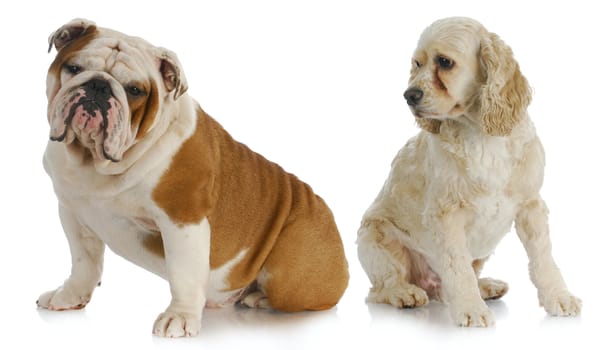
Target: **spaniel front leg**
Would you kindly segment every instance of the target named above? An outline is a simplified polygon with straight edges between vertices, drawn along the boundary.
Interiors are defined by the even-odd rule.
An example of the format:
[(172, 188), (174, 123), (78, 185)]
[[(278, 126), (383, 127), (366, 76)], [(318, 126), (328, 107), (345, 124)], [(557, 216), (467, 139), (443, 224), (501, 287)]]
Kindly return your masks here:
[(172, 297), (169, 307), (156, 320), (153, 329), (155, 335), (166, 337), (174, 337), (193, 336), (197, 334), (201, 327), (202, 312), (206, 302), (206, 293), (210, 267), (209, 262), (210, 240), (210, 228), (208, 220), (204, 218), (199, 224), (188, 224), (180, 226), (170, 222), (166, 222), (160, 226), (162, 233), (163, 243), (165, 254), (166, 271)]
[(494, 318), (491, 311), (483, 300), (478, 285), (477, 278), (472, 266), (473, 260), (466, 243), (466, 235), (464, 230), (465, 220), (463, 211), (456, 211), (445, 215), (441, 218), (433, 239), (434, 243), (427, 245), (433, 247), (428, 260), (432, 268), (440, 277), (442, 285), (442, 297), (449, 306), (451, 317), (460, 326), (486, 327), (494, 324)]
[(531, 279), (537, 289), (540, 303), (548, 313), (554, 316), (571, 316), (579, 314), (581, 309), (581, 300), (569, 292), (560, 271), (555, 262), (552, 255), (552, 247), (549, 235), (548, 216), (548, 211), (544, 202), (541, 197), (524, 203), (516, 218), (516, 231), (526, 250), (529, 260), (529, 270)]

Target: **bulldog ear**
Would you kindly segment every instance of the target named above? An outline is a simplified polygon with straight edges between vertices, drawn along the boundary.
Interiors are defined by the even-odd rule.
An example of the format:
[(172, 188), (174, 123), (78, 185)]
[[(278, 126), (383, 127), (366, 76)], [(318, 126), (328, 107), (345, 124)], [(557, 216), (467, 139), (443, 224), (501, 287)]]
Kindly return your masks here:
[(84, 19), (79, 18), (73, 20), (66, 24), (61, 27), (49, 36), (48, 43), (49, 41), (49, 45), (48, 54), (54, 45), (57, 51), (59, 51), (70, 42), (96, 30), (96, 26), (94, 22)]
[(163, 49), (160, 58), (160, 70), (166, 89), (170, 92), (174, 91), (174, 100), (176, 100), (186, 92), (188, 88), (188, 86), (186, 78), (176, 54), (168, 50)]

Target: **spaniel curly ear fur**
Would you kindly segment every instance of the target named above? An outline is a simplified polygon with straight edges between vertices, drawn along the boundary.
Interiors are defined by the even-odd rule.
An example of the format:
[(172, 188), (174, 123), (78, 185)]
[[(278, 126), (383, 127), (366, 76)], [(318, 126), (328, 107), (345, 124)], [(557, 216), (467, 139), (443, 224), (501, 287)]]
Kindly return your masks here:
[(512, 129), (525, 116), (525, 111), (531, 100), (531, 90), (526, 79), (522, 74), (510, 48), (495, 33), (489, 33), (481, 42), (479, 57), (481, 69), (486, 81), (482, 87), (479, 96), (479, 112), (481, 116), (483, 129), (487, 134), (495, 136), (505, 136), (510, 134)]
[(418, 118), (415, 118), (418, 126), (423, 129), (431, 133), (435, 134), (439, 134), (442, 121), (436, 119), (420, 118), (416, 117)]

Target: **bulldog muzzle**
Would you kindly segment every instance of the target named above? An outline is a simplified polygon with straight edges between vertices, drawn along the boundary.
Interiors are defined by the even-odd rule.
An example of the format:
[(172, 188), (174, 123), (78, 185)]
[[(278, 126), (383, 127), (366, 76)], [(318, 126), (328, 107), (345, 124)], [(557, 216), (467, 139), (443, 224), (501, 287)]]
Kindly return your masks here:
[(82, 145), (90, 150), (94, 157), (104, 158), (116, 162), (120, 160), (123, 152), (123, 134), (122, 125), (125, 118), (120, 104), (114, 96), (109, 82), (99, 78), (93, 78), (73, 90), (65, 95), (54, 122), (50, 138), (54, 141), (63, 141), (68, 144), (76, 138)]

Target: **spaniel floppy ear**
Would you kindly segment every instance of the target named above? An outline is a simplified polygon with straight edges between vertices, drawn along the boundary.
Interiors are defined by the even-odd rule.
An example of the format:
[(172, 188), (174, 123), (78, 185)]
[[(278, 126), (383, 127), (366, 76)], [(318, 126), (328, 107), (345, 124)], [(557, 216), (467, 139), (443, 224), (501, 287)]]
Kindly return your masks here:
[(481, 40), (479, 56), (481, 71), (486, 80), (480, 91), (478, 98), (480, 116), (483, 130), (488, 134), (494, 136), (505, 136), (510, 134), (514, 126), (524, 117), (525, 111), (531, 101), (531, 90), (526, 79), (522, 74), (510, 48), (495, 33), (489, 33)]

